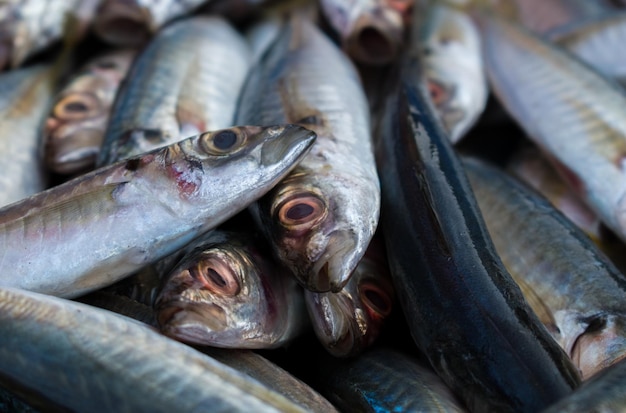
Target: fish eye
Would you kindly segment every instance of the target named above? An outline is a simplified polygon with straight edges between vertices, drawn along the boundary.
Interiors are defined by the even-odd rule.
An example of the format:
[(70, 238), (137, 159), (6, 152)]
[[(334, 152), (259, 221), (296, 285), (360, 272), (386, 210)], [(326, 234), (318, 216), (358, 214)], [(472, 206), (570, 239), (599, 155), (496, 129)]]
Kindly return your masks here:
[(285, 227), (296, 227), (294, 229), (301, 229), (311, 227), (322, 219), (327, 215), (327, 208), (325, 203), (321, 198), (314, 194), (310, 193), (303, 193), (291, 197), (283, 203), (278, 209), (278, 219)]
[(392, 299), (388, 293), (377, 285), (370, 282), (362, 284), (359, 288), (359, 292), (362, 302), (373, 311), (384, 317), (390, 314), (392, 307)]
[(238, 294), (240, 290), (240, 285), (236, 274), (229, 265), (217, 260), (213, 259), (198, 264), (195, 273), (204, 286), (213, 292), (218, 294), (222, 294), (228, 296), (234, 296)]
[(79, 120), (89, 118), (99, 113), (99, 104), (97, 99), (90, 94), (84, 93), (72, 93), (63, 98), (54, 106), (53, 113), (55, 117), (61, 120)]
[(202, 149), (206, 151), (209, 154), (218, 156), (231, 154), (245, 143), (246, 137), (242, 131), (236, 128), (231, 129), (226, 129), (214, 132), (207, 132), (202, 135), (200, 140)]

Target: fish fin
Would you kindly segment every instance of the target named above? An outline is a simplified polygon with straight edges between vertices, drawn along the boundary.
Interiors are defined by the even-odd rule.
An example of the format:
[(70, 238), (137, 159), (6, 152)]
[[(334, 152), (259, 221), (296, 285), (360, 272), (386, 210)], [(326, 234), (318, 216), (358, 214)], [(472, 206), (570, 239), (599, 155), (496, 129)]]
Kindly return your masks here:
[(522, 278), (516, 276), (515, 281), (520, 288), (527, 302), (542, 323), (548, 330), (553, 337), (557, 337), (560, 336), (561, 332), (557, 324), (553, 314), (549, 308), (532, 288), (529, 284), (525, 282)]

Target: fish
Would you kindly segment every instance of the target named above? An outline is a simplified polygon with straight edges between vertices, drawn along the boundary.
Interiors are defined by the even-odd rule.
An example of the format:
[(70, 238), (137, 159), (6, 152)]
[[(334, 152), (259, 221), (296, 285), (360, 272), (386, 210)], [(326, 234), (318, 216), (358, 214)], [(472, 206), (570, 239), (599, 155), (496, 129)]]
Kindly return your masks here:
[(199, 350), (220, 362), (246, 374), (284, 396), (288, 399), (310, 412), (329, 413), (337, 413), (337, 409), (325, 398), (307, 384), (273, 362), (251, 350), (231, 349), (224, 349), (212, 347), (201, 347)]
[(0, 70), (7, 69), (14, 69), (22, 65), (29, 58), (60, 40), (65, 35), (66, 19), (70, 15), (75, 21), (72, 35), (78, 39), (85, 37), (93, 10), (97, 5), (98, 0), (67, 0), (63, 1), (51, 0), (4, 0), (0, 6)]
[(372, 147), (369, 108), (358, 73), (352, 63), (326, 35), (310, 21), (297, 15), (293, 15), (255, 70), (251, 71), (242, 92), (235, 123), (270, 124), (286, 121), (304, 126), (316, 132), (317, 140), (311, 151), (296, 169), (249, 209), (272, 246), (274, 253), (292, 272), (302, 286), (314, 292), (339, 291), (348, 282), (350, 275), (364, 254), (377, 226), (380, 206), (380, 189)]
[(245, 39), (221, 16), (196, 16), (172, 23), (158, 33), (136, 58), (127, 76), (127, 80), (119, 90), (112, 108), (109, 122), (97, 160), (98, 167), (207, 131), (226, 128), (234, 126), (234, 115), (239, 95), (251, 63), (251, 53)]
[(359, 263), (347, 284), (339, 292), (317, 293), (309, 291), (304, 292), (308, 312), (315, 332), (320, 342), (329, 353), (336, 357), (352, 357), (362, 352), (373, 344), (378, 337), (385, 320), (390, 315), (393, 308), (394, 296), (394, 291), (389, 272), (382, 241), (374, 238), (370, 244), (364, 256)]
[(564, 48), (581, 60), (598, 71), (605, 76), (616, 80), (621, 84), (626, 84), (626, 57), (621, 53), (614, 52), (621, 48), (626, 38), (626, 11), (618, 12), (610, 11), (599, 16), (586, 19), (575, 24), (571, 24), (564, 28), (554, 30), (546, 35), (551, 41)]
[(93, 22), (93, 30), (99, 38), (112, 45), (131, 47), (142, 47), (164, 26), (169, 22), (177, 18), (191, 13), (208, 0), (162, 0), (158, 1), (144, 0), (103, 0)]
[(578, 0), (554, 0), (550, 1), (532, 0), (514, 0), (513, 2), (517, 10), (517, 16), (519, 23), (535, 33), (542, 34), (548, 33), (552, 30), (595, 16), (601, 15), (607, 10), (607, 6), (600, 1)]
[(0, 179), (0, 207), (7, 205), (44, 190), (48, 185), (48, 176), (42, 164), (40, 157), (40, 136), (42, 125), (53, 99), (55, 79), (54, 69), (49, 64), (39, 64), (24, 68), (20, 68), (0, 74), (0, 163), (3, 169)]
[(228, 412), (304, 412), (305, 410), (268, 387), (188, 346), (165, 337), (146, 325), (115, 313), (68, 300), (13, 288), (0, 288), (0, 334), (3, 338), (0, 348), (0, 382), (10, 390), (29, 391), (32, 401), (38, 400), (39, 406), (46, 408), (55, 407), (68, 411), (111, 412), (184, 412), (195, 411)]
[(423, 63), (423, 70), (433, 103), (452, 142), (455, 143), (462, 139), (479, 118), (485, 109), (489, 92), (482, 62), (480, 34), (467, 13), (443, 4), (432, 2), (424, 10), (420, 20), (416, 22), (412, 35), (417, 37), (413, 44)]
[(49, 170), (58, 174), (71, 175), (94, 169), (96, 158), (101, 146), (113, 102), (120, 85), (127, 73), (136, 53), (136, 49), (117, 49), (109, 52), (99, 54), (84, 65), (55, 97), (53, 105), (44, 124), (43, 143), (44, 162)]
[(534, 35), (520, 27), (492, 16), (484, 15), (480, 18), (486, 69), (492, 90), (499, 101), (531, 140), (538, 145), (568, 184), (598, 215), (607, 226), (622, 240), (626, 240), (626, 177), (623, 160), (626, 153), (626, 91), (617, 84), (602, 76), (565, 51)]
[(568, 394), (580, 383), (579, 373), (567, 355), (554, 340), (526, 302), (522, 293), (500, 260), (487, 231), (463, 168), (431, 104), (426, 84), (417, 84), (412, 80), (419, 77), (420, 63), (408, 54), (385, 75), (389, 82), (385, 89), (389, 92), (381, 106), (387, 109), (379, 120), (375, 135), (377, 159), (382, 191), (381, 227), (384, 237), (391, 275), (399, 303), (416, 346), (443, 380), (471, 411), (536, 412)]
[(584, 383), (575, 391), (569, 395), (561, 399), (546, 409), (541, 413), (575, 413), (586, 412), (607, 413), (622, 412), (626, 410), (626, 392), (623, 385), (626, 380), (626, 361), (620, 361), (601, 372)]
[(296, 125), (260, 126), (244, 126), (204, 133), (142, 155), (95, 170), (0, 209), (0, 285), (71, 298), (105, 287), (166, 256), (244, 209), (283, 178), (309, 150), (315, 139), (313, 132)]
[(591, 210), (565, 182), (536, 145), (528, 142), (525, 146), (515, 152), (506, 164), (506, 171), (524, 182), (546, 198), (571, 221), (586, 233), (594, 242), (599, 243), (603, 235), (602, 222), (595, 212)]
[(316, 356), (313, 374), (321, 392), (343, 412), (426, 412), (459, 413), (468, 411), (445, 384), (424, 361), (406, 353), (386, 347), (378, 347), (367, 350), (356, 358), (338, 359), (327, 356)]
[(476, 158), (465, 158), (464, 166), (489, 232), (499, 256), (509, 272), (522, 289), (529, 304), (537, 314), (553, 337), (567, 353), (581, 372), (582, 380), (586, 379), (610, 365), (626, 357), (626, 278), (595, 245), (589, 237), (552, 206), (550, 202), (501, 170)]
[(189, 343), (216, 347), (250, 349), (281, 347), (295, 338), (309, 326), (301, 288), (287, 270), (274, 262), (270, 251), (263, 248), (263, 241), (248, 231), (235, 232), (215, 230), (196, 240), (185, 248), (185, 252), (178, 262), (162, 279), (162, 285), (155, 302), (155, 311), (161, 332), (170, 337)]
[(320, 0), (320, 6), (324, 15), (341, 40), (342, 47), (351, 58), (360, 63), (371, 65), (386, 65), (396, 58), (403, 46), (403, 40), (405, 28), (408, 23), (414, 0), (354, 0), (350, 1), (330, 0)]

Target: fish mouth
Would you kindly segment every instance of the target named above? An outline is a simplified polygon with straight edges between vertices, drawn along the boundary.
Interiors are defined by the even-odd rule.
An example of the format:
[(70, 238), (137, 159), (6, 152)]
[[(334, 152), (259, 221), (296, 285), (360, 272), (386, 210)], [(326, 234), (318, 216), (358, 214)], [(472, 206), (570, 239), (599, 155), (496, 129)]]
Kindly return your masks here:
[(306, 283), (306, 288), (311, 291), (320, 293), (329, 292), (337, 293), (341, 291), (346, 284), (363, 254), (363, 252), (357, 251), (357, 243), (348, 231), (336, 231), (329, 235), (327, 244), (324, 252), (314, 264), (312, 268)]
[(153, 32), (152, 24), (152, 19), (148, 11), (134, 1), (120, 0), (115, 1), (106, 1), (101, 8), (93, 24), (93, 29), (98, 35), (102, 39), (112, 44), (121, 46), (138, 47), (148, 42)]
[(224, 331), (228, 326), (226, 314), (224, 310), (217, 305), (210, 303), (195, 303), (187, 302), (173, 301), (159, 304), (156, 309), (156, 319), (162, 333), (178, 340), (198, 344), (211, 345), (214, 341), (213, 335)]
[(318, 338), (329, 353), (336, 357), (346, 357), (357, 354), (362, 349), (363, 336), (360, 331), (358, 320), (353, 309), (354, 305), (350, 297), (342, 293), (316, 293), (305, 290), (305, 298), (308, 312), (313, 325), (314, 330)]
[(404, 29), (402, 18), (398, 13), (393, 10), (385, 10), (378, 8), (359, 18), (355, 24), (349, 35), (345, 40), (344, 46), (347, 53), (359, 62), (372, 65), (384, 65), (390, 63), (397, 55), (402, 44)]
[(100, 129), (90, 129), (70, 130), (62, 127), (53, 132), (46, 148), (46, 165), (53, 171), (60, 174), (69, 174), (92, 168), (95, 164), (103, 137), (103, 131)]
[(266, 140), (261, 150), (261, 164), (264, 166), (270, 166), (287, 160), (291, 157), (302, 159), (316, 140), (317, 136), (314, 132), (300, 126), (291, 124), (281, 126), (269, 127), (265, 132), (266, 136)]

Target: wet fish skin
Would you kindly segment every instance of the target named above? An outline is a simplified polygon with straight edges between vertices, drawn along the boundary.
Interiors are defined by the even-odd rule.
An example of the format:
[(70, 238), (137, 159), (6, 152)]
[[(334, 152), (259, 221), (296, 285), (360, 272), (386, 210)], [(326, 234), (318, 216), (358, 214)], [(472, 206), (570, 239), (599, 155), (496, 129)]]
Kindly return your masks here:
[(396, 58), (403, 45), (404, 30), (409, 18), (410, 12), (413, 6), (414, 0), (353, 0), (349, 1), (327, 0), (321, 0), (320, 4), (323, 12), (333, 28), (337, 31), (342, 42), (344, 50), (355, 60), (365, 64), (376, 65), (383, 65), (389, 63)]
[(173, 338), (189, 343), (228, 348), (276, 348), (284, 345), (301, 333), (308, 325), (301, 289), (287, 269), (274, 262), (270, 250), (264, 250), (262, 241), (250, 231), (235, 232), (215, 230), (189, 244), (183, 256), (170, 272), (163, 277), (162, 286), (155, 303), (155, 309), (161, 332)]
[(0, 350), (0, 369), (2, 379), (17, 383), (55, 404), (73, 411), (108, 412), (235, 411), (301, 412), (305, 410), (265, 386), (187, 346), (164, 337), (143, 324), (108, 311), (58, 298), (17, 289), (1, 288), (0, 293), (0, 331), (4, 342)]
[(393, 83), (384, 105), (388, 110), (381, 122), (377, 134), (377, 160), (381, 177), (382, 199), (381, 223), (394, 286), (414, 341), (438, 374), (471, 411), (495, 411), (536, 412), (571, 392), (580, 382), (577, 370), (524, 300), (522, 293), (501, 263), (490, 239), (459, 160), (427, 100), (428, 92), (423, 84), (419, 89), (409, 80), (419, 75), (419, 63), (409, 57), (397, 71), (386, 77)]
[(78, 31), (84, 29), (90, 16), (79, 13), (95, 6), (96, 0), (67, 0), (63, 1), (51, 0), (4, 0), (0, 6), (0, 70), (8, 68), (13, 69), (23, 64), (26, 59), (61, 39), (66, 17), (69, 13), (77, 18), (74, 35), (78, 38), (85, 34)]
[(426, 8), (420, 24), (415, 26), (414, 35), (419, 38), (414, 43), (423, 63), (423, 72), (427, 82), (433, 102), (453, 144), (458, 142), (476, 122), (486, 107), (488, 88), (483, 66), (480, 43), (480, 34), (468, 14), (445, 5), (434, 2)]
[(603, 413), (608, 413), (623, 412), (626, 408), (626, 392), (623, 385), (626, 380), (626, 361), (620, 361), (601, 372), (584, 383), (574, 392), (558, 401), (554, 404), (541, 412), (544, 413), (580, 413), (584, 412)]
[(484, 55), (490, 83), (497, 98), (531, 139), (543, 150), (569, 185), (600, 217), (604, 223), (622, 239), (626, 239), (626, 181), (624, 177), (622, 157), (626, 152), (626, 94), (622, 88), (605, 78), (564, 51), (515, 25), (496, 18), (484, 15), (481, 19)]
[(251, 63), (251, 54), (244, 38), (221, 16), (196, 16), (172, 23), (162, 30), (157, 35), (136, 58), (124, 84), (119, 91), (113, 106), (109, 123), (96, 164), (102, 166), (179, 140), (206, 131), (232, 127), (238, 97)]
[(626, 85), (626, 59), (623, 54), (614, 52), (621, 48), (626, 38), (626, 12), (610, 12), (569, 25), (564, 28), (555, 30), (547, 34), (551, 41), (566, 49), (580, 59), (606, 76), (614, 79)]
[(338, 360), (327, 355), (316, 357), (315, 366), (312, 366), (321, 392), (325, 395), (343, 412), (419, 412), (461, 413), (467, 411), (457, 398), (429, 366), (416, 358), (392, 349), (383, 347), (367, 350), (358, 357)]
[(103, 0), (93, 24), (93, 30), (103, 40), (111, 44), (119, 46), (139, 47), (143, 45), (167, 23), (176, 18), (190, 13), (208, 0), (161, 0), (157, 1), (145, 0)]
[(61, 174), (72, 174), (86, 171), (94, 168), (95, 160), (100, 149), (108, 122), (112, 104), (121, 82), (127, 73), (136, 53), (135, 49), (119, 49), (98, 55), (85, 65), (56, 96), (54, 105), (45, 123), (43, 134), (43, 144), (44, 160), (49, 170)]
[(527, 300), (554, 338), (568, 354), (585, 379), (626, 356), (626, 279), (586, 235), (542, 197), (500, 170), (477, 159), (466, 158), (464, 165), (488, 229), (498, 253), (510, 274), (522, 288)]
[(366, 253), (357, 266), (346, 285), (339, 292), (317, 293), (305, 290), (305, 300), (308, 312), (318, 339), (330, 354), (337, 357), (350, 357), (355, 356), (372, 345), (378, 337), (385, 320), (392, 310), (394, 299), (394, 293), (382, 242), (374, 238), (370, 244)]
[(213, 228), (245, 208), (283, 178), (302, 158), (314, 142), (315, 134), (299, 126), (285, 125), (265, 127), (246, 126), (205, 133), (131, 159), (98, 169), (0, 210), (0, 285), (16, 287), (58, 296), (73, 297), (104, 287), (175, 251), (197, 236)]
[(311, 22), (296, 16), (290, 20), (257, 69), (252, 71), (243, 90), (235, 123), (272, 124), (280, 119), (302, 125), (316, 132), (318, 138), (311, 151), (293, 172), (250, 208), (260, 227), (272, 244), (274, 253), (294, 274), (302, 286), (316, 292), (339, 291), (347, 282), (353, 270), (365, 252), (377, 226), (380, 204), (380, 191), (371, 142), (369, 109), (358, 74), (349, 59)]
[(513, 0), (515, 5), (519, 22), (530, 30), (534, 32), (542, 34), (563, 26), (583, 20), (591, 17), (600, 15), (607, 11), (607, 5), (600, 1), (578, 0), (554, 0), (550, 1), (524, 0)]
[(47, 65), (37, 65), (0, 74), (0, 163), (2, 167), (2, 173), (0, 177), (0, 207), (15, 202), (45, 189), (48, 182), (48, 175), (41, 164), (40, 155), (40, 135), (41, 127), (53, 98), (54, 82), (53, 69)]
[(214, 359), (250, 376), (294, 402), (310, 412), (329, 413), (337, 412), (336, 408), (326, 399), (308, 385), (269, 360), (251, 350), (225, 349), (210, 347), (203, 347), (199, 349)]

